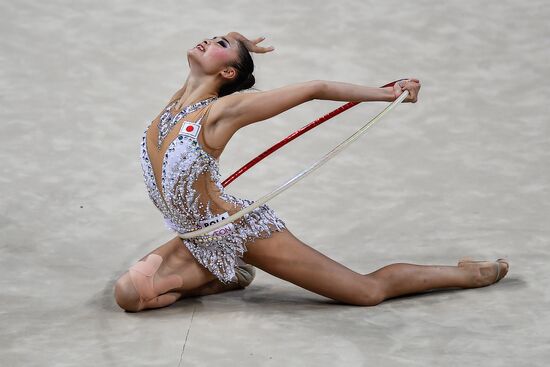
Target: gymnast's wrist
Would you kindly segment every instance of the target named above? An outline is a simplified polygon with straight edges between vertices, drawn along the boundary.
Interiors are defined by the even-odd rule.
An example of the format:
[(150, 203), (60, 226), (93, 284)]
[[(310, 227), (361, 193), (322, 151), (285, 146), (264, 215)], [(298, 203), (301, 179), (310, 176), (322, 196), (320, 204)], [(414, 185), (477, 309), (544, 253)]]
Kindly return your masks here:
[(384, 96), (382, 100), (386, 102), (393, 102), (397, 97), (394, 91), (393, 85), (389, 87), (385, 87), (381, 88), (384, 92)]

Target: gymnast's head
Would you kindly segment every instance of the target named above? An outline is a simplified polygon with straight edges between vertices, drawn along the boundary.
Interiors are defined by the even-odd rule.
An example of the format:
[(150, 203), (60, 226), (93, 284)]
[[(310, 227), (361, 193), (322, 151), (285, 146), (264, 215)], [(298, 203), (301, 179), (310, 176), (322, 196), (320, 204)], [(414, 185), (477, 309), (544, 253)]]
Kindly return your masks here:
[(190, 68), (190, 73), (195, 77), (201, 78), (205, 77), (209, 78), (214, 78), (219, 86), (218, 96), (221, 97), (242, 90), (250, 88), (255, 84), (255, 79), (252, 74), (254, 70), (254, 63), (250, 53), (243, 41), (232, 35), (233, 31), (224, 36), (218, 36), (205, 39), (187, 52), (188, 61)]

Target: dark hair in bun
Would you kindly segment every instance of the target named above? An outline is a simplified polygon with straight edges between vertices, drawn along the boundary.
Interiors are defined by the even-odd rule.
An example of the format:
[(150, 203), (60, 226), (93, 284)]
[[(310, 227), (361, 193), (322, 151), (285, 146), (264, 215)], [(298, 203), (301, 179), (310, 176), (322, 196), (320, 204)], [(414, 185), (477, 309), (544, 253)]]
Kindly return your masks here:
[(236, 41), (239, 46), (239, 59), (229, 66), (231, 66), (237, 69), (237, 76), (232, 80), (221, 87), (219, 93), (219, 97), (231, 94), (238, 91), (251, 88), (255, 83), (255, 78), (252, 74), (254, 70), (254, 64), (250, 53), (242, 41), (238, 40)]

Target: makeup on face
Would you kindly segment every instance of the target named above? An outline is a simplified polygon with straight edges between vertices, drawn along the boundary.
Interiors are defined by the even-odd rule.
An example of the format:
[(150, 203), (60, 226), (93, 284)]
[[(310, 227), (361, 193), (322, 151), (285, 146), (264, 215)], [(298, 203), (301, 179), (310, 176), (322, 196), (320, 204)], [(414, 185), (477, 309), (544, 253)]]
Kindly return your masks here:
[(225, 65), (229, 63), (236, 57), (237, 49), (230, 42), (226, 37), (222, 36), (215, 36), (210, 38), (206, 38), (201, 42), (194, 47), (197, 51), (201, 53), (201, 56), (207, 56), (208, 62), (214, 62), (215, 65)]
[(215, 40), (216, 38), (220, 38), (220, 40), (216, 42), (218, 44), (225, 48), (231, 47), (230, 42), (225, 37), (221, 36), (216, 36), (212, 38), (211, 39), (211, 40)]

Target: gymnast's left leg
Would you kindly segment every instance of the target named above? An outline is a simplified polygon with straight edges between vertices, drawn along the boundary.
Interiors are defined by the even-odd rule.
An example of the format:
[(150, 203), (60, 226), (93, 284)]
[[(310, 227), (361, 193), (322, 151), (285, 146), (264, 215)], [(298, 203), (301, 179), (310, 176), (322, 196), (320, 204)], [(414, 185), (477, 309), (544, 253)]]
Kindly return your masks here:
[(135, 264), (117, 280), (114, 290), (115, 299), (118, 305), (127, 311), (137, 312), (146, 309), (165, 307), (182, 298), (207, 295), (238, 289), (242, 289), (249, 285), (255, 274), (254, 268), (247, 264), (241, 264), (235, 269), (237, 278), (235, 282), (223, 283), (219, 280), (207, 269), (196, 260), (178, 236), (152, 251)]
[(472, 288), (490, 285), (504, 277), (508, 269), (508, 264), (504, 262), (463, 262), (456, 266), (422, 265), (399, 263), (389, 265), (369, 274), (360, 274), (331, 259), (298, 239), (286, 229), (279, 232), (273, 232), (271, 237), (254, 241), (247, 244), (247, 250), (243, 257), (246, 262), (282, 279), (286, 280), (308, 290), (344, 303), (368, 306), (376, 305), (386, 299), (402, 295), (416, 293), (439, 288)]
[(117, 304), (126, 311), (137, 312), (145, 309), (165, 307), (182, 298), (207, 295), (245, 288), (251, 283), (255, 275), (255, 270), (251, 265), (240, 263), (235, 270), (236, 278), (233, 282), (223, 283), (208, 270), (198, 262), (184, 244), (178, 236), (160, 246), (146, 255), (123, 274), (117, 281), (114, 288), (114, 294)]

